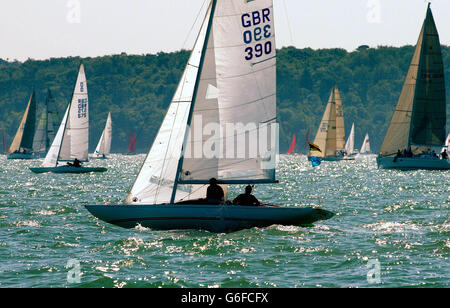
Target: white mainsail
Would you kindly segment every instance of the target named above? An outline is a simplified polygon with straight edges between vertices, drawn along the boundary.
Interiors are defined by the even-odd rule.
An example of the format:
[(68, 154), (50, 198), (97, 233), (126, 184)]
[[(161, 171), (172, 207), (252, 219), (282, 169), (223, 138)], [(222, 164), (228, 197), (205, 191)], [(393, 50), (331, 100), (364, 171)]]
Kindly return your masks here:
[[(275, 180), (274, 169), (264, 169), (262, 163), (278, 145), (274, 142), (270, 142), (270, 150), (255, 158), (251, 158), (238, 151), (246, 151), (237, 147), (236, 133), (225, 129), (227, 123), (238, 123), (244, 126), (257, 123), (254, 132), (262, 134), (263, 127), (276, 121), (276, 84), (275, 80), (276, 60), (273, 6), (272, 0), (249, 1), (235, 0), (213, 0), (210, 4), (198, 37), (185, 70), (163, 122), (138, 176), (127, 198), (126, 203), (141, 204), (167, 203), (204, 197), (206, 187), (198, 185), (205, 184), (214, 177), (223, 183), (240, 182), (269, 182)], [(231, 144), (236, 155), (232, 157), (220, 154), (210, 157), (204, 154), (214, 144), (216, 153), (228, 153), (226, 147), (232, 137), (235, 142)], [(203, 133), (213, 124), (218, 124), (218, 131), (213, 135)], [(243, 142), (248, 150), (249, 137)]]
[(60, 126), (51, 147), (47, 154), (42, 167), (56, 167), (59, 162), (68, 161), (72, 161), (76, 158), (81, 161), (88, 161), (88, 143), (89, 125), (88, 98), (86, 80), (83, 63), (81, 64), (71, 102), (66, 111)]
[(352, 125), (351, 131), (346, 143), (345, 148), (345, 152), (348, 154), (352, 154), (354, 151), (354, 140), (355, 136), (354, 129), (354, 122)]
[(370, 145), (369, 136), (367, 132), (366, 134), (360, 151), (360, 154), (367, 154), (371, 152)]
[(112, 132), (112, 126), (111, 113), (109, 112), (105, 126), (98, 144), (95, 150), (94, 155), (99, 156), (106, 155), (110, 153), (111, 146)]

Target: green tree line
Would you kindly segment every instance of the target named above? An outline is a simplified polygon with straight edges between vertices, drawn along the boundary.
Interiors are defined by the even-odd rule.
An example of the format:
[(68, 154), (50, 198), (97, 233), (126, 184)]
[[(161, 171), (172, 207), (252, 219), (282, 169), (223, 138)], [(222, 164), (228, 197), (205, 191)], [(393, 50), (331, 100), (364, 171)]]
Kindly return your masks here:
[[(71, 97), (80, 62), (85, 65), (90, 105), (90, 153), (94, 150), (106, 121), (107, 113), (112, 112), (113, 129), (112, 151), (122, 153), (127, 151), (128, 137), (137, 132), (137, 152), (147, 152), (158, 130), (189, 56), (189, 51), (182, 50), (177, 52), (140, 55), (129, 55), (125, 54), (88, 58), (71, 57), (42, 60), (30, 59), (24, 62), (0, 60), (0, 129), (4, 128), (7, 141), (11, 142), (19, 124), (32, 90), (36, 91), (38, 103), (42, 109), (48, 87), (56, 100), (59, 113), (61, 118)], [(352, 123), (355, 123), (356, 147), (360, 146), (367, 131), (370, 136), (372, 149), (378, 152), (399, 96), (414, 50), (413, 46), (362, 48), (352, 52), (341, 49), (300, 49), (289, 47), (278, 50), (277, 74), (277, 96), (278, 118), (280, 125), (280, 151), (285, 152), (289, 146), (293, 133), (297, 134), (297, 152), (303, 151), (305, 139), (308, 129), (313, 140), (332, 87), (336, 83), (343, 99), (346, 131), (348, 136)], [(450, 47), (442, 46), (448, 101), (450, 94)]]

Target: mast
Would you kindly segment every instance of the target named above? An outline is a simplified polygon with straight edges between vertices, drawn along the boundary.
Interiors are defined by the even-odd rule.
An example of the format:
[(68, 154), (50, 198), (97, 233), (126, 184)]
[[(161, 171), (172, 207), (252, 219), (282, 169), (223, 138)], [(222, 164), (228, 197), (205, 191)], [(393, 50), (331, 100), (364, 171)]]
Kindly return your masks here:
[[(201, 56), (200, 63), (198, 71), (196, 78), (192, 100), (189, 111), (187, 122), (187, 128), (191, 125), (194, 108), (194, 103), (197, 97), (199, 83), (200, 81), (202, 69), (204, 64), (205, 56), (207, 48), (209, 41), (210, 34), (213, 22), (217, 0), (211, 0), (211, 10), (209, 20), (204, 43)], [(184, 139), (183, 145), (181, 151), (181, 155), (178, 163), (172, 194), (170, 203), (173, 204), (175, 200), (178, 183), (184, 158), (185, 151), (188, 139), (189, 134), (189, 130), (186, 129)]]

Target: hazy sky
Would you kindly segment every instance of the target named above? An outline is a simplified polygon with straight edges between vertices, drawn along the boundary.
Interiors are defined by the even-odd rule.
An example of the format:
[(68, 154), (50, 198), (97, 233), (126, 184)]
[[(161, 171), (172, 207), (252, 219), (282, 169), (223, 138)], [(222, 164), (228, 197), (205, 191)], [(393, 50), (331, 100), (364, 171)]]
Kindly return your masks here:
[[(159, 51), (172, 51), (184, 48), (191, 49), (202, 14), (192, 32), (191, 30), (203, 4), (209, 0), (3, 0), (0, 12), (0, 58), (24, 60), (28, 58), (43, 59), (54, 57), (79, 56), (98, 56), (125, 52), (129, 54), (155, 53)], [(423, 0), (274, 0), (276, 24), (277, 47), (292, 45), (299, 47), (323, 48), (340, 47), (351, 51), (363, 44), (372, 46), (385, 45), (394, 46), (415, 45), (425, 16), (427, 1)], [(442, 44), (450, 45), (450, 0), (432, 0), (432, 8), (439, 32)]]

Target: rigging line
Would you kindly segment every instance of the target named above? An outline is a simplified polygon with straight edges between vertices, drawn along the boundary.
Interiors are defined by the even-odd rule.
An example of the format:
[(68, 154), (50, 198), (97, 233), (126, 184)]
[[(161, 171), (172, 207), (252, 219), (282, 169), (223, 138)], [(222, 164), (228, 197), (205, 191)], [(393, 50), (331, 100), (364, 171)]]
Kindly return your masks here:
[(288, 12), (286, 2), (288, 0), (283, 0), (283, 4), (285, 12), (287, 22), (290, 35), (291, 43), (294, 47), (294, 43), (292, 29), (290, 24)]
[[(185, 197), (180, 199), (179, 201), (182, 201), (186, 199), (187, 198), (188, 198), (201, 189), (207, 185), (209, 184), (204, 184), (202, 185), (197, 189), (193, 191), (189, 192), (189, 194)], [(189, 186), (193, 186), (195, 185), (191, 185)]]
[(196, 25), (201, 13), (202, 12), (205, 5), (208, 0), (204, 0), (204, 1), (195, 19), (195, 20), (190, 29), (183, 44), (181, 49), (184, 49), (186, 46), (186, 44), (195, 26)]

